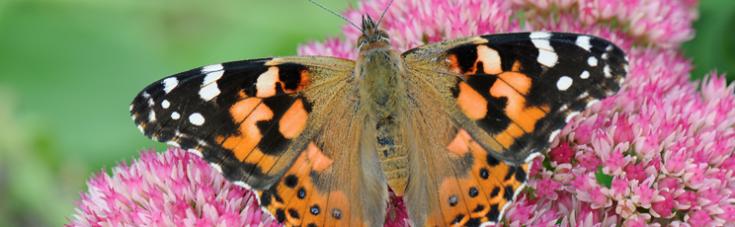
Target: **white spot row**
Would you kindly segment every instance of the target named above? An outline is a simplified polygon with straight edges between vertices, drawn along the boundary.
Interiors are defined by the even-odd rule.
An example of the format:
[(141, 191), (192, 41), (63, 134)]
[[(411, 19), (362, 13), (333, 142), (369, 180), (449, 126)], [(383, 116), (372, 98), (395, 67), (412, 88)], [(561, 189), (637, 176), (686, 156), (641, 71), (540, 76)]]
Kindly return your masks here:
[(170, 102), (168, 100), (164, 99), (161, 103), (161, 107), (164, 109), (168, 109), (170, 106)]
[(551, 33), (545, 32), (532, 32), (529, 37), (534, 45), (538, 50), (539, 54), (537, 60), (540, 63), (548, 67), (552, 67), (557, 64), (558, 57), (553, 48), (550, 44), (549, 38), (551, 37)]

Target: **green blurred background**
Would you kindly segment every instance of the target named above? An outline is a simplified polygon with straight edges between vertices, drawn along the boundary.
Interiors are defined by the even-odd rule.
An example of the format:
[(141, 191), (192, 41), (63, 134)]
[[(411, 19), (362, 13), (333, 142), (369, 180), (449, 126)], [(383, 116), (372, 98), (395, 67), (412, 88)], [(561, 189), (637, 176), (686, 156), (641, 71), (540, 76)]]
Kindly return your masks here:
[[(271, 56), (294, 55), (299, 44), (340, 35), (342, 20), (302, 0), (249, 1), (219, 0), (210, 1), (180, 0), (0, 0), (0, 121), (0, 226), (57, 226), (65, 223), (74, 210), (74, 202), (85, 188), (85, 180), (102, 169), (108, 170), (118, 162), (131, 160), (143, 149), (163, 146), (148, 140), (137, 131), (129, 117), (127, 106), (136, 93), (149, 83), (165, 76), (199, 66), (224, 61)], [(735, 39), (730, 33), (735, 30), (735, 0), (706, 0), (701, 3), (700, 20), (696, 23), (697, 37), (685, 45), (685, 54), (695, 61), (694, 79), (714, 69), (731, 75), (735, 70)], [(341, 11), (356, 0), (321, 0), (327, 7)]]

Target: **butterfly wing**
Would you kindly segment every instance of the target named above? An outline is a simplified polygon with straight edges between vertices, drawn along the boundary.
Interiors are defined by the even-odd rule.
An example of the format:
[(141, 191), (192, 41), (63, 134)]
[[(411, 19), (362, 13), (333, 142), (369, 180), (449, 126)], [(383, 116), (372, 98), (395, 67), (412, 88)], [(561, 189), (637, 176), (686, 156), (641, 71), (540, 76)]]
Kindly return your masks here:
[(530, 155), (547, 149), (549, 142), (574, 114), (582, 110), (591, 103), (614, 93), (619, 89), (626, 72), (626, 62), (624, 54), (619, 48), (607, 41), (596, 37), (565, 33), (534, 32), (478, 36), (419, 47), (403, 54), (412, 86), (408, 88), (415, 97), (418, 112), (410, 114), (431, 120), (418, 120), (412, 125), (418, 132), (431, 131), (431, 134), (419, 135), (415, 143), (422, 147), (414, 152), (409, 168), (422, 171), (412, 171), (405, 196), (411, 217), (417, 224), (458, 225), (473, 225), (487, 221), (497, 221), (504, 207), (514, 196), (525, 180), (526, 166), (521, 165)]
[[(339, 223), (351, 224), (378, 223), (366, 217), (381, 218), (385, 209), (379, 198), (388, 196), (377, 193), (368, 201), (364, 201), (360, 195), (371, 195), (364, 190), (374, 187), (382, 188), (385, 195), (385, 182), (379, 178), (357, 174), (362, 172), (352, 168), (360, 168), (357, 153), (360, 128), (352, 111), (354, 103), (349, 94), (354, 61), (323, 57), (288, 57), (239, 61), (207, 66), (170, 76), (148, 86), (135, 98), (131, 106), (131, 114), (139, 129), (148, 137), (182, 147), (200, 155), (223, 173), (225, 177), (235, 183), (258, 191), (260, 204), (282, 223), (290, 225), (329, 225)], [(372, 208), (370, 212), (381, 211), (371, 216), (364, 215), (357, 206)]]
[(608, 41), (592, 36), (567, 33), (532, 32), (489, 35), (458, 40), (421, 47), (404, 53), (405, 61), (416, 70), (423, 70), (457, 78), (453, 90), (453, 108), (459, 107), (464, 116), (455, 116), (457, 121), (470, 120), (469, 124), (462, 125), (485, 149), (495, 154), (496, 158), (514, 163), (522, 163), (529, 154), (543, 150), (548, 145), (549, 137), (566, 124), (570, 117), (582, 110), (595, 101), (615, 93), (620, 87), (626, 73), (627, 61), (622, 50)]

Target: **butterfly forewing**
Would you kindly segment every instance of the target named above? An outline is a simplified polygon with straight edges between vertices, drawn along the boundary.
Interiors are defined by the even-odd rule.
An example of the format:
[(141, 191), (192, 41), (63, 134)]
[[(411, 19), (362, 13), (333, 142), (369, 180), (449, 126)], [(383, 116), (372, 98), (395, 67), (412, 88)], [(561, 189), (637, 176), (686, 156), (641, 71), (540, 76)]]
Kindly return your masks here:
[[(277, 58), (240, 61), (205, 66), (167, 77), (148, 86), (136, 97), (131, 105), (131, 113), (135, 122), (144, 134), (159, 141), (166, 142), (194, 151), (221, 169), (228, 179), (241, 182), (251, 187), (263, 189), (271, 185), (308, 144), (301, 136), (307, 126), (314, 102), (304, 94), (313, 86), (322, 86), (346, 78), (348, 74), (343, 72), (351, 70), (353, 62), (333, 59), (296, 58), (291, 61)], [(323, 79), (325, 74), (334, 74), (329, 80)], [(315, 62), (327, 62), (327, 64), (315, 64)]]
[[(419, 107), (424, 110), (442, 108), (454, 125), (438, 128), (425, 124), (417, 127), (435, 134), (450, 132), (451, 142), (446, 142), (441, 149), (424, 149), (416, 158), (424, 161), (417, 163), (445, 163), (441, 165), (420, 166), (428, 173), (411, 172), (409, 185), (419, 185), (439, 191), (438, 198), (415, 187), (406, 192), (407, 206), (415, 223), (469, 226), (488, 221), (495, 222), (500, 218), (504, 207), (514, 196), (525, 181), (526, 166), (514, 166), (525, 162), (532, 154), (546, 150), (551, 139), (575, 114), (594, 102), (615, 93), (620, 87), (626, 72), (627, 62), (623, 52), (610, 42), (597, 37), (566, 33), (533, 32), (479, 36), (433, 44), (407, 51), (403, 56), (409, 69), (408, 78), (423, 84), (414, 85), (416, 100), (433, 100), (432, 104)], [(439, 139), (427, 134), (416, 138), (426, 144), (432, 144)]]

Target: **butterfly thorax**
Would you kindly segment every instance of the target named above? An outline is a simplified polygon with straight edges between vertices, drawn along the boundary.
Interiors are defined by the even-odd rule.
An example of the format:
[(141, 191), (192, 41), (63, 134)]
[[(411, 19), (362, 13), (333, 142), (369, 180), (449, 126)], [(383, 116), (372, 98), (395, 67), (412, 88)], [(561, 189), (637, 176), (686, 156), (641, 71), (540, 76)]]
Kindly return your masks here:
[(407, 177), (407, 162), (408, 152), (400, 143), (400, 130), (401, 110), (405, 108), (406, 95), (404, 82), (401, 76), (404, 70), (400, 54), (391, 47), (387, 34), (378, 28), (369, 17), (363, 17), (363, 33), (358, 42), (360, 52), (358, 58), (355, 72), (360, 84), (360, 112), (366, 114), (365, 128), (374, 130), (365, 134), (361, 142), (374, 144), (374, 150), (365, 152), (376, 152), (386, 179), (391, 187), (396, 193), (401, 194), (405, 188)]

